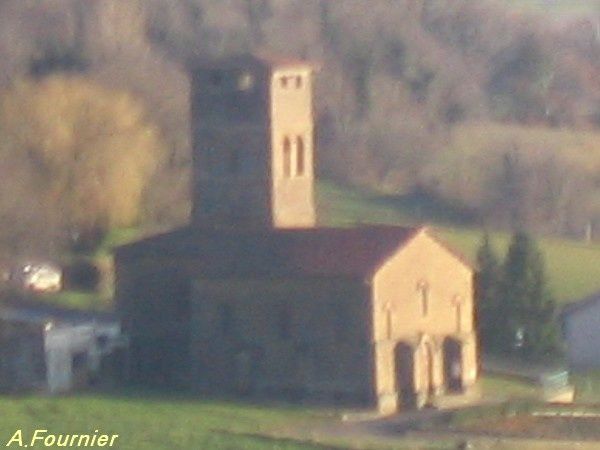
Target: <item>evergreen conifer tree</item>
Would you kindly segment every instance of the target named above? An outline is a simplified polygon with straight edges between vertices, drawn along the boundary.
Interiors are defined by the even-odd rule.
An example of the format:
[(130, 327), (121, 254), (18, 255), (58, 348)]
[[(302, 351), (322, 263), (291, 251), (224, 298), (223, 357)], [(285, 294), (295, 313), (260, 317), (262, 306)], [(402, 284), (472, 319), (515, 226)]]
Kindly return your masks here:
[(499, 337), (502, 327), (501, 319), (498, 315), (499, 304), (498, 289), (498, 285), (500, 277), (500, 267), (498, 258), (490, 242), (488, 233), (486, 232), (483, 237), (482, 242), (477, 253), (477, 261), (478, 271), (476, 281), (476, 296), (478, 304), (477, 315), (477, 319), (481, 338), (484, 351), (490, 351), (495, 352), (501, 344)]
[(503, 323), (500, 335), (502, 340), (500, 348), (515, 351), (525, 356), (542, 357), (556, 352), (559, 347), (558, 331), (555, 319), (555, 301), (548, 289), (545, 274), (545, 270), (542, 255), (530, 237), (525, 232), (516, 232), (512, 238), (503, 267), (502, 279), (499, 284), (499, 300), (498, 317)]

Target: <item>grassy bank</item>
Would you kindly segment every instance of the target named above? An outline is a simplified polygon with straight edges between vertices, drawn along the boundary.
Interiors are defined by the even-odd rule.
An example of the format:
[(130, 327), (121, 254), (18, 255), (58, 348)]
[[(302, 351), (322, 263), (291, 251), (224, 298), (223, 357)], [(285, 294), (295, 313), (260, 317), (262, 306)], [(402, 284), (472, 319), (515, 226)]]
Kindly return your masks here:
[(23, 398), (0, 397), (2, 408), (2, 420), (0, 424), (0, 442), (6, 443), (17, 429), (21, 429), (25, 438), (29, 439), (35, 429), (45, 429), (54, 434), (69, 433), (75, 434), (92, 433), (97, 429), (101, 433), (119, 435), (113, 448), (138, 450), (153, 449), (248, 449), (323, 450), (323, 446), (269, 437), (281, 429), (292, 426), (299, 427), (307, 423), (324, 417), (298, 408), (284, 407), (263, 407), (212, 401), (193, 401), (175, 396), (150, 395), (146, 393), (145, 397), (134, 395), (107, 397), (88, 395), (60, 398), (27, 397)]

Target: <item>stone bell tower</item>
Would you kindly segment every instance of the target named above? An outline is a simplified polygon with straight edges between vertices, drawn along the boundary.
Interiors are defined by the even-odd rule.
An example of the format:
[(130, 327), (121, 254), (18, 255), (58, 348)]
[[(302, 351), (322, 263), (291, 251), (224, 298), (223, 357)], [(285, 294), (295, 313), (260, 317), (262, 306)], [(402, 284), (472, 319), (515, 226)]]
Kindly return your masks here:
[(312, 94), (312, 66), (304, 62), (279, 60), (252, 55), (245, 55), (199, 65), (193, 70), (191, 98), (194, 166), (192, 223), (203, 227), (276, 228), (312, 227), (315, 223), (314, 192), (314, 136)]

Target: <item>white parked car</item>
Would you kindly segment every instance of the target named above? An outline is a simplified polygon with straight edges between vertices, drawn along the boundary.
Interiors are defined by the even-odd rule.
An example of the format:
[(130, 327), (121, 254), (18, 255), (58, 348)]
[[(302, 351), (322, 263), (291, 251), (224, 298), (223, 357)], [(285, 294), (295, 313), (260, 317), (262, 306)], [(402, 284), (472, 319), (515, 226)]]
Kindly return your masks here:
[(44, 263), (40, 264), (28, 264), (23, 267), (22, 279), (24, 289), (39, 292), (59, 292), (62, 288), (62, 270), (54, 265)]

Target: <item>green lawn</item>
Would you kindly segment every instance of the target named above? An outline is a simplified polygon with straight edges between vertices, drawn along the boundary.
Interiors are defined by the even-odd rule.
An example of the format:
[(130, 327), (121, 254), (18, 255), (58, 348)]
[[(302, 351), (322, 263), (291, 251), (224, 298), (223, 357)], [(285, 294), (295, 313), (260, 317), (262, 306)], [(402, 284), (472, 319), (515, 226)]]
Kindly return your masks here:
[(482, 394), (485, 399), (492, 400), (526, 399), (528, 400), (539, 399), (540, 393), (539, 387), (535, 384), (529, 381), (519, 379), (515, 377), (487, 374), (483, 374), (480, 379)]
[[(22, 430), (24, 444), (30, 443), (34, 430), (42, 429), (54, 434), (86, 434), (98, 430), (98, 434), (119, 435), (112, 448), (128, 450), (339, 450), (345, 449), (378, 450), (452, 450), (456, 448), (456, 438), (441, 436), (433, 442), (429, 437), (380, 436), (362, 432), (347, 435), (339, 430), (340, 416), (338, 412), (328, 409), (307, 408), (287, 405), (257, 405), (234, 402), (190, 398), (177, 394), (161, 394), (145, 391), (120, 395), (81, 394), (67, 397), (46, 397), (36, 396), (16, 397), (0, 396), (2, 419), (0, 423), (0, 447), (4, 447), (17, 430)], [(10, 448), (20, 448), (14, 443)], [(36, 447), (43, 447), (37, 442)]]
[(447, 226), (468, 225), (473, 219), (472, 214), (458, 207), (424, 195), (401, 196), (383, 195), (352, 187), (346, 187), (326, 181), (320, 181), (317, 185), (317, 191), (316, 195), (319, 223), (324, 225), (337, 226), (352, 225), (358, 223), (383, 223), (394, 224), (398, 223), (415, 225), (423, 223), (434, 223)]
[(139, 235), (140, 232), (138, 228), (131, 227), (129, 228), (116, 228), (107, 233), (93, 256), (104, 256), (111, 255), (114, 248), (128, 243), (135, 240)]
[(40, 295), (36, 298), (50, 304), (63, 306), (69, 308), (83, 310), (103, 310), (109, 308), (112, 302), (112, 300), (103, 296), (96, 292), (84, 291), (67, 290), (56, 293)]
[(22, 429), (24, 437), (31, 436), (34, 429), (47, 429), (51, 433), (70, 433), (74, 434), (91, 433), (98, 429), (100, 433), (120, 435), (112, 448), (137, 450), (150, 449), (181, 450), (204, 449), (257, 449), (314, 450), (326, 448), (319, 445), (269, 437), (290, 426), (301, 427), (308, 422), (326, 419), (325, 413), (311, 413), (298, 408), (284, 407), (263, 407), (212, 401), (194, 401), (174, 396), (159, 396), (147, 394), (143, 397), (130, 395), (110, 397), (87, 395), (60, 398), (28, 397), (0, 397), (2, 416), (0, 423), (0, 446), (4, 446), (17, 429)]

